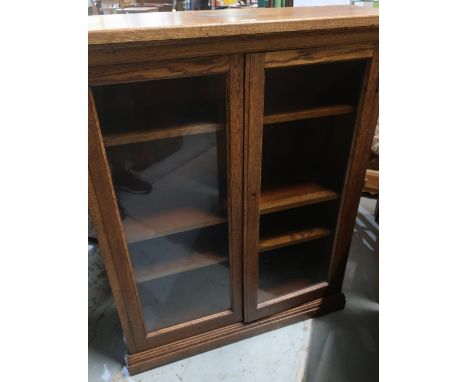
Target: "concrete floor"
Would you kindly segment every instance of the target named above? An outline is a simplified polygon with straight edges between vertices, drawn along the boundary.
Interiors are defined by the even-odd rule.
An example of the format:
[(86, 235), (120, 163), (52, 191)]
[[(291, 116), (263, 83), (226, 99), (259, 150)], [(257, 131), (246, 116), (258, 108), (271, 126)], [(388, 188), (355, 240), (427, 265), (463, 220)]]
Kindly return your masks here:
[(305, 321), (229, 345), (130, 377), (124, 365), (125, 348), (122, 332), (111, 296), (101, 297), (99, 308), (91, 314), (89, 322), (89, 354), (88, 373), (90, 382), (144, 381), (167, 382), (209, 382), (214, 381), (237, 382), (368, 382), (378, 381), (378, 226), (374, 221), (373, 214), (375, 201), (362, 197), (353, 238), (343, 289), (347, 299), (345, 310), (322, 317)]

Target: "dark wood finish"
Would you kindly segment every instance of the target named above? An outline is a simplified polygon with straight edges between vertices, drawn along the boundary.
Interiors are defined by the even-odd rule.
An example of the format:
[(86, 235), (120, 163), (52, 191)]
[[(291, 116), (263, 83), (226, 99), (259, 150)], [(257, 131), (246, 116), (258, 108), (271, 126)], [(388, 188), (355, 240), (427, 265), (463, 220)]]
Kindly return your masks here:
[[(184, 60), (175, 62), (165, 62), (149, 67), (143, 65), (137, 68), (101, 67), (90, 75), (90, 84), (94, 86), (109, 83), (185, 77), (226, 73), (227, 94), (226, 127), (228, 156), (227, 167), (229, 223), (231, 291), (231, 309), (148, 333), (145, 328), (139, 298), (136, 289), (136, 281), (147, 281), (154, 278), (168, 275), (168, 269), (163, 265), (133, 274), (127, 248), (127, 244), (203, 227), (207, 227), (226, 222), (225, 218), (220, 215), (208, 213), (201, 209), (191, 208), (178, 208), (151, 216), (146, 222), (151, 228), (147, 230), (139, 228), (132, 231), (132, 223), (126, 225), (126, 238), (120, 220), (104, 148), (104, 144), (97, 121), (93, 124), (89, 123), (90, 129), (90, 144), (95, 141), (91, 133), (99, 134), (101, 157), (89, 156), (90, 173), (100, 171), (108, 181), (108, 189), (98, 194), (105, 199), (107, 195), (112, 194), (112, 222), (107, 223), (119, 231), (119, 240), (113, 242), (112, 257), (117, 258), (125, 257), (126, 263), (120, 265), (119, 271), (129, 277), (125, 284), (118, 282), (121, 289), (128, 294), (122, 300), (123, 309), (132, 307), (133, 320), (139, 324), (139, 328), (131, 328), (125, 333), (127, 337), (138, 338), (140, 342), (138, 347), (129, 347), (130, 352), (161, 345), (237, 322), (242, 319), (242, 302), (241, 259), (242, 211), (232, 206), (242, 204), (242, 156), (243, 60), (243, 56), (226, 56), (209, 58)], [(180, 271), (200, 268), (203, 264), (194, 265), (197, 255), (190, 264), (172, 263), (171, 269), (175, 273), (178, 266)], [(121, 321), (125, 331), (126, 314), (120, 314)], [(103, 220), (111, 220), (110, 213), (106, 213)], [(211, 257), (209, 264), (220, 263)], [(95, 118), (96, 113), (93, 105), (91, 116)], [(220, 131), (217, 125), (214, 131)], [(139, 332), (137, 337), (133, 332)]]
[(265, 319), (245, 324), (240, 323), (232, 325), (160, 347), (128, 356), (128, 370), (132, 375), (172, 362), (204, 352), (215, 348), (260, 334), (283, 326), (292, 324), (302, 320), (323, 315), (342, 309), (345, 304), (345, 299), (343, 294), (318, 299), (297, 307), (269, 317)]
[(165, 344), (195, 335), (199, 333), (208, 331), (237, 322), (242, 320), (242, 265), (241, 261), (242, 255), (242, 211), (236, 207), (242, 203), (242, 136), (243, 76), (243, 56), (238, 56), (228, 56), (229, 68), (227, 81), (228, 85), (227, 92), (228, 97), (226, 122), (228, 155), (227, 159), (228, 167), (227, 171), (228, 193), (229, 238), (231, 279), (231, 296), (232, 306), (230, 310), (204, 317), (147, 334), (147, 344), (148, 348)]
[(245, 125), (244, 152), (245, 173), (244, 192), (244, 247), (244, 257), (244, 311), (245, 321), (249, 322), (256, 319), (254, 314), (256, 309), (257, 301), (256, 291), (258, 287), (258, 263), (256, 254), (259, 247), (259, 225), (260, 219), (259, 212), (261, 186), (260, 182), (261, 170), (262, 145), (263, 105), (264, 72), (263, 68), (264, 58), (264, 53), (248, 54), (246, 60), (245, 89), (245, 114), (244, 121)]
[[(225, 218), (213, 212), (206, 211), (201, 208), (196, 208), (198, 200), (191, 199), (196, 203), (190, 207), (185, 207), (175, 208), (168, 210), (155, 211), (153, 215), (137, 221), (128, 219), (126, 222), (126, 238), (128, 243), (132, 243), (177, 233), (189, 230), (212, 226), (226, 222)], [(205, 201), (200, 200), (200, 204)]]
[[(207, 231), (206, 235), (198, 238), (196, 245), (193, 245), (193, 235), (185, 233), (179, 234), (176, 240), (172, 235), (172, 239), (177, 241), (180, 245), (170, 251), (165, 251), (161, 249), (153, 255), (153, 261), (149, 262), (143, 258), (141, 262), (139, 261), (134, 261), (133, 268), (137, 284), (202, 268), (217, 264), (226, 263), (230, 260), (228, 254), (225, 250), (225, 242), (227, 239), (225, 232), (226, 225)], [(160, 240), (160, 244), (163, 248), (168, 239), (165, 237)], [(138, 260), (138, 252), (133, 256)], [(137, 244), (136, 247), (140, 246), (142, 244)]]
[(291, 112), (273, 114), (264, 116), (264, 125), (298, 120), (306, 119), (323, 117), (328, 116), (333, 116), (351, 113), (354, 111), (352, 105), (336, 105), (330, 106), (319, 107)]
[[(378, 111), (378, 10), (346, 7), (327, 7), (229, 10), (224, 12), (155, 13), (143, 19), (136, 15), (90, 17), (89, 46), (89, 195), (91, 212), (129, 352), (127, 363), (132, 374), (297, 321), (343, 308), (345, 303), (341, 288), (369, 152)], [(217, 152), (217, 161), (228, 165), (218, 167), (218, 208), (209, 210), (193, 201), (190, 209), (177, 202), (171, 209), (159, 210), (147, 218), (149, 229), (142, 229), (125, 220), (122, 224), (105, 149), (147, 142), (193, 139), (202, 134), (217, 137), (217, 146), (228, 148)], [(231, 308), (149, 332), (145, 327), (138, 285), (155, 282), (182, 272), (186, 274), (224, 265), (229, 259)], [(134, 124), (122, 119), (122, 129), (118, 128), (120, 114), (99, 124), (100, 103), (113, 92), (96, 92), (97, 113), (92, 92), (103, 85), (146, 82), (161, 79), (173, 81), (181, 78), (187, 83), (180, 96), (185, 107), (204, 111), (207, 103), (217, 110), (226, 110), (226, 116), (183, 118), (177, 113), (176, 92), (157, 95), (157, 105), (162, 111), (154, 119), (144, 116)], [(229, 253), (214, 246), (187, 246), (190, 256), (185, 251), (159, 254), (148, 266), (132, 267), (129, 248), (149, 240), (165, 240), (167, 235), (184, 235), (194, 229), (215, 230), (228, 224)], [(286, 280), (280, 272), (272, 277), (260, 273), (267, 262), (274, 259), (293, 268), (303, 260), (318, 263), (320, 272), (316, 279), (300, 273)], [(203, 76), (226, 80), (226, 105), (212, 102), (211, 94), (201, 97), (191, 95), (190, 87)], [(287, 89), (289, 77), (299, 84), (309, 68), (322, 67), (316, 87), (305, 86), (291, 102), (286, 96), (276, 98), (274, 92)], [(311, 155), (294, 155), (308, 142)], [(152, 94), (150, 90), (134, 99), (137, 104)], [(291, 156), (290, 166), (274, 167)], [(281, 175), (289, 175), (283, 179), (275, 178), (275, 167)], [(322, 73), (334, 81), (320, 81)], [(127, 109), (127, 105), (119, 102), (118, 109)], [(265, 88), (270, 92), (265, 103)], [(168, 95), (171, 104), (164, 107)], [(135, 97), (135, 89), (127, 94)]]
[(144, 142), (155, 140), (160, 140), (188, 135), (199, 134), (218, 131), (224, 129), (222, 124), (211, 122), (201, 122), (199, 123), (192, 123), (174, 127), (162, 128), (156, 128), (152, 130), (108, 135), (104, 137), (105, 146), (112, 146)]
[[(247, 202), (245, 212), (247, 216), (245, 251), (246, 255), (245, 268), (246, 321), (257, 320), (331, 293), (338, 293), (340, 289), (335, 289), (336, 281), (329, 275), (335, 265), (336, 258), (332, 253), (332, 245), (323, 251), (330, 251), (330, 269), (328, 277), (325, 272), (321, 281), (311, 286), (311, 279), (297, 275), (288, 280), (279, 278), (275, 282), (273, 270), (268, 271), (270, 279), (267, 293), (258, 285), (262, 270), (259, 266), (259, 252), (266, 251), (257, 235), (260, 230), (258, 215), (290, 209), (345, 197), (335, 189), (314, 181), (314, 177), (322, 178), (331, 176), (336, 186), (342, 182), (335, 182), (337, 177), (343, 176), (339, 162), (351, 163), (354, 158), (342, 156), (347, 151), (343, 141), (353, 137), (349, 133), (353, 131), (358, 135), (361, 127), (358, 117), (364, 107), (368, 107), (368, 103), (361, 97), (355, 114), (353, 105), (318, 106), (307, 109), (308, 114), (302, 109), (294, 110), (295, 105), (301, 105), (302, 101), (293, 100), (292, 109), (286, 112), (274, 113), (270, 110), (289, 108), (283, 104), (288, 102), (290, 98), (273, 100), (269, 99), (268, 112), (266, 116), (250, 120), (246, 118), (246, 127), (248, 131), (246, 162), (251, 166), (247, 168), (247, 186), (249, 190), (247, 199), (256, 194), (262, 183), (262, 170), (257, 163), (261, 161), (263, 144), (276, 144), (275, 148), (269, 151), (270, 155), (283, 149), (281, 139), (262, 141), (265, 136), (264, 130), (275, 124), (293, 120), (306, 122), (314, 118), (333, 117), (344, 115), (356, 116), (356, 123), (350, 124), (353, 119), (343, 120), (344, 134), (341, 139), (336, 135), (338, 130), (334, 130), (331, 139), (337, 139), (335, 146), (341, 149), (335, 159), (324, 152), (317, 152), (326, 161), (335, 161), (334, 165), (328, 167), (328, 174), (322, 171), (315, 174), (305, 167), (301, 171), (310, 172), (311, 179), (305, 182), (287, 181), (279, 186), (269, 186), (270, 179), (262, 186), (259, 205)], [(276, 52), (264, 54), (261, 58), (245, 68), (263, 80), (261, 86), (248, 84), (252, 89), (246, 93), (246, 104), (258, 106), (257, 112), (263, 104), (258, 100), (266, 98), (265, 70), (291, 68), (312, 64), (342, 62), (359, 59), (369, 61), (374, 51), (367, 46), (359, 49), (352, 47), (324, 48), (323, 52), (318, 48), (300, 51)], [(308, 230), (303, 230), (296, 236), (291, 236), (286, 228), (286, 233), (278, 235), (279, 248), (309, 241), (306, 237)], [(278, 82), (275, 76), (269, 76), (268, 81), (277, 81), (277, 85), (268, 89), (270, 98), (272, 89), (281, 89), (281, 86), (288, 86), (287, 82)], [(287, 134), (295, 134), (300, 125), (288, 127)], [(272, 164), (268, 171), (278, 173), (278, 167)], [(359, 66), (347, 67), (352, 70), (360, 70)], [(345, 96), (351, 100), (357, 97), (351, 94)], [(324, 139), (324, 136), (316, 135), (314, 139)], [(347, 87), (346, 91), (353, 92), (353, 87)], [(326, 125), (317, 125), (322, 131)], [(327, 234), (324, 238), (332, 232), (325, 227)], [(280, 156), (281, 160), (288, 160), (288, 157)], [(296, 257), (294, 250), (288, 252)], [(328, 71), (327, 75), (333, 75), (333, 71)], [(268, 180), (274, 174), (268, 173)], [(327, 86), (326, 81), (319, 86)], [(301, 150), (293, 146), (293, 151)], [(296, 244), (291, 237), (298, 239)], [(288, 176), (292, 176), (291, 167)], [(308, 94), (299, 93), (304, 97)], [(335, 239), (340, 235), (335, 233)], [(309, 73), (304, 71), (296, 73)], [(287, 81), (283, 75), (282, 80)], [(345, 275), (341, 274), (340, 279)]]
[(355, 28), (351, 34), (346, 30), (341, 29), (309, 31), (305, 30), (288, 33), (267, 34), (240, 36), (232, 36), (227, 45), (225, 37), (216, 37), (170, 41), (138, 42), (107, 45), (88, 45), (88, 54), (89, 70), (101, 65), (135, 63), (191, 57), (200, 57), (223, 54), (249, 53), (261, 51), (282, 50), (316, 47), (349, 45), (367, 43), (375, 44), (378, 40), (378, 29), (370, 27)]
[(99, 85), (122, 82), (132, 82), (156, 79), (176, 78), (212, 74), (223, 73), (227, 71), (229, 67), (229, 56), (223, 56), (221, 57), (206, 57), (173, 61), (152, 62), (150, 63), (144, 62), (137, 64), (134, 63), (130, 65), (126, 64), (110, 66), (101, 66), (89, 68), (88, 78), (90, 85)]
[(374, 45), (369, 43), (363, 44), (348, 45), (342, 46), (320, 47), (305, 49), (300, 49), (284, 51), (268, 52), (265, 56), (265, 68), (272, 68), (299, 65), (306, 65), (320, 63), (325, 63), (369, 58), (373, 56)]
[(320, 238), (326, 237), (331, 235), (332, 233), (329, 229), (322, 227), (314, 227), (312, 228), (300, 229), (288, 232), (270, 237), (265, 237), (260, 239), (259, 248), (259, 252), (267, 251), (289, 245), (296, 244)]
[(310, 182), (296, 184), (286, 187), (284, 187), (261, 191), (260, 204), (260, 213), (263, 214), (269, 213), (295, 207), (336, 199), (340, 196), (333, 191), (316, 183)]
[[(228, 261), (228, 258), (220, 256), (216, 253), (208, 252), (199, 253), (193, 252), (188, 260), (186, 257), (180, 260), (176, 259), (171, 259), (165, 263), (161, 263), (146, 267), (136, 268), (134, 270), (137, 282), (140, 283), (164, 277), (178, 273), (184, 272)], [(178, 255), (173, 253), (172, 252), (171, 257), (175, 257)]]

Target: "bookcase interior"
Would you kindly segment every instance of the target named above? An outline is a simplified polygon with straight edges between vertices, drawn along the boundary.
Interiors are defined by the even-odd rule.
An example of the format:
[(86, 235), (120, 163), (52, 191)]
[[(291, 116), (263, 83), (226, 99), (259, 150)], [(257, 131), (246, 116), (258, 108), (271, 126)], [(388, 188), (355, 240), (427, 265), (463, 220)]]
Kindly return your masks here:
[(356, 113), (361, 93), (363, 78), (367, 62), (362, 60), (273, 68), (265, 69), (264, 117), (262, 152), (259, 241), (258, 256), (258, 281), (257, 302), (259, 306), (289, 293), (309, 290), (312, 285), (328, 281), (328, 268), (330, 263), (341, 194), (343, 188), (355, 130)]
[(330, 260), (328, 255), (331, 249), (331, 239), (323, 238), (291, 246), (289, 246), (261, 253), (259, 257), (259, 270), (258, 293), (257, 303), (261, 304), (273, 299), (279, 298), (289, 293), (298, 292), (310, 288), (319, 283), (327, 280), (328, 265)]
[(130, 244), (129, 249), (134, 273), (144, 313), (146, 327), (148, 331), (152, 331), (198, 318), (230, 308), (230, 298), (228, 238), (228, 229), (227, 224), (220, 224), (212, 227), (197, 229)]
[(168, 327), (227, 310), (231, 307), (230, 294), (230, 269), (227, 263), (218, 263), (179, 273), (137, 284), (146, 328), (148, 332)]
[[(93, 92), (121, 219), (147, 331), (152, 332), (227, 310), (231, 307), (229, 219), (227, 192), (228, 172), (226, 115), (228, 111), (226, 97), (227, 79), (225, 74), (210, 75), (95, 86)], [(367, 61), (341, 62), (265, 69), (264, 107), (259, 212), (258, 282), (257, 299), (258, 308), (290, 293), (306, 292), (327, 279), (341, 196), (354, 135), (356, 114)]]
[(265, 115), (267, 116), (278, 113), (294, 112), (328, 106), (347, 105), (355, 108), (359, 101), (360, 92), (367, 62), (366, 60), (357, 60), (355, 61), (345, 61), (333, 63), (325, 63), (309, 65), (292, 66), (266, 69), (265, 74)]
[(342, 186), (354, 130), (354, 113), (345, 115), (299, 120), (269, 125), (265, 125), (263, 130), (262, 167), (262, 191), (268, 192), (268, 190), (308, 183), (316, 183), (331, 191), (340, 192)]
[(226, 83), (226, 74), (221, 74), (95, 86), (93, 92), (121, 219), (136, 282), (147, 331), (152, 331), (210, 315), (231, 308), (227, 202)]
[(204, 76), (164, 79), (118, 84), (95, 86), (93, 92), (97, 110), (100, 116), (101, 129), (107, 146), (173, 137), (220, 130), (224, 127), (226, 115), (226, 76), (222, 74)]
[(336, 200), (327, 202), (283, 210), (278, 212), (262, 215), (260, 219), (260, 252), (266, 251), (303, 242), (317, 239), (332, 236), (334, 232), (336, 220), (336, 216), (339, 204)]

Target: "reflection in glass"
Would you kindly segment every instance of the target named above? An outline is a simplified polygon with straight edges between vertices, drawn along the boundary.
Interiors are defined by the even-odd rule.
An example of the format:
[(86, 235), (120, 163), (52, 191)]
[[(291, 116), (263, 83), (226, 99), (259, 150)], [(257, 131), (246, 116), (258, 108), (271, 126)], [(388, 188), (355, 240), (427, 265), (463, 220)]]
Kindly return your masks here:
[(231, 308), (230, 291), (230, 274), (226, 185), (227, 178), (225, 111), (225, 75), (183, 78), (104, 86), (93, 89), (117, 201), (134, 273), (147, 331), (154, 331), (223, 311)]

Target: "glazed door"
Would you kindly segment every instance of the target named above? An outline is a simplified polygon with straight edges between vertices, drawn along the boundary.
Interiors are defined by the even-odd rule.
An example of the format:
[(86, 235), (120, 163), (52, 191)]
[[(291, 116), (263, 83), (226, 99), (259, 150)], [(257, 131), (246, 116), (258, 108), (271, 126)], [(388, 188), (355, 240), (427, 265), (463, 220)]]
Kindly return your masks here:
[(332, 269), (341, 259), (333, 255), (337, 228), (343, 199), (345, 182), (352, 144), (355, 134), (364, 81), (368, 73), (372, 49), (355, 50), (352, 55), (339, 49), (333, 52), (316, 49), (251, 54), (246, 56), (246, 158), (247, 179), (245, 197), (245, 301), (245, 320), (251, 321), (289, 309), (332, 293)]
[(122, 294), (123, 303), (120, 311), (127, 337), (133, 337), (138, 350), (180, 339), (242, 320), (241, 269), (242, 217), (242, 175), (243, 56), (226, 56), (147, 64), (130, 67), (128, 72), (119, 68), (97, 68), (90, 73), (92, 113), (98, 117), (90, 123), (90, 172), (106, 233), (100, 234), (99, 241), (111, 240), (110, 257), (116, 266), (119, 290), (113, 293)]

